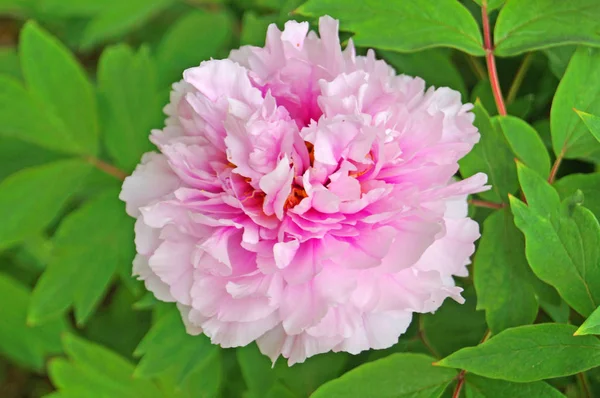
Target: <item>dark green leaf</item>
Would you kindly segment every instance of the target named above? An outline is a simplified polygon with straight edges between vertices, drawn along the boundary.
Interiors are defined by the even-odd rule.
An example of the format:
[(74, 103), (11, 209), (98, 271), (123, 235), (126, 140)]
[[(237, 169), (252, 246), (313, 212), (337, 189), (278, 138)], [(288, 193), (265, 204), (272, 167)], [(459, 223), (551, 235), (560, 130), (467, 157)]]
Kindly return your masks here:
[(109, 48), (104, 51), (99, 61), (98, 84), (104, 112), (103, 123), (104, 140), (109, 153), (119, 167), (127, 171), (132, 171), (135, 167), (144, 153), (153, 149), (148, 137), (152, 128), (159, 128), (162, 124), (163, 115), (161, 111), (163, 104), (158, 92), (155, 66), (146, 47), (135, 53), (125, 45), (118, 45)]
[(584, 44), (594, 46), (600, 46), (600, 35), (598, 31), (598, 21), (600, 17), (600, 10), (597, 0), (579, 0), (575, 1), (553, 0), (513, 0), (507, 2), (500, 12), (494, 30), (495, 54), (502, 56), (512, 56), (529, 51), (568, 44)]
[(509, 144), (513, 152), (520, 161), (543, 176), (548, 176), (550, 169), (550, 157), (542, 140), (534, 128), (523, 120), (512, 116), (499, 116), (494, 118)]
[(405, 397), (418, 398), (432, 398), (439, 397), (456, 376), (456, 372), (439, 367), (432, 366), (433, 358), (420, 354), (394, 354), (382, 359), (362, 365), (348, 372), (341, 377), (325, 384), (318, 389), (311, 397), (316, 398), (395, 398)]
[(104, 0), (100, 1), (96, 0), (38, 0), (37, 9), (46, 15), (49, 15), (55, 18), (64, 17), (93, 17), (106, 9), (114, 6), (118, 4), (121, 0)]
[(131, 264), (133, 257), (132, 233), (133, 223), (124, 213), (124, 204), (118, 200), (118, 192), (110, 190), (72, 213), (63, 221), (54, 237), (54, 250), (50, 264), (36, 285), (33, 293), (28, 320), (36, 324), (59, 315), (70, 306), (74, 305), (76, 321), (82, 325), (91, 314), (102, 297), (119, 263)]
[(594, 49), (582, 47), (575, 52), (559, 85), (553, 100), (551, 111), (551, 125), (552, 139), (554, 152), (558, 155), (562, 154), (567, 158), (582, 158), (600, 160), (600, 143), (591, 135), (582, 121), (573, 110), (574, 108), (587, 113), (600, 114), (600, 49)]
[(569, 46), (565, 46), (555, 47), (542, 50), (546, 54), (549, 63), (549, 67), (552, 72), (558, 79), (562, 78), (565, 72), (569, 62), (577, 47), (573, 45)]
[(473, 111), (475, 115), (475, 126), (479, 129), (481, 136), (480, 142), (476, 144), (472, 151), (459, 162), (462, 176), (466, 178), (480, 172), (485, 172), (488, 176), (492, 190), (478, 194), (484, 199), (496, 202), (508, 202), (508, 193), (514, 193), (518, 187), (517, 175), (512, 153), (507, 141), (499, 130), (493, 127), (490, 118), (488, 114), (480, 102), (476, 102), (475, 107)]
[(474, 283), (477, 291), (478, 303), (478, 309), (485, 309), (487, 323), (494, 334), (511, 327), (533, 323), (538, 310), (538, 304), (532, 281), (535, 277), (529, 268), (525, 255), (525, 246), (523, 236), (514, 224), (509, 209), (495, 212), (487, 218), (483, 226), (483, 232), (475, 260)]
[(111, 2), (110, 7), (104, 7), (102, 11), (87, 25), (83, 35), (81, 45), (83, 49), (89, 49), (102, 42), (119, 37), (125, 34), (129, 31), (141, 25), (173, 4), (175, 0), (128, 0), (113, 3)]
[[(159, 74), (159, 82), (161, 88), (182, 79), (182, 71), (188, 68), (199, 65), (201, 61), (210, 59), (211, 57), (218, 58), (221, 53), (229, 44), (232, 38), (233, 22), (230, 16), (225, 12), (206, 12), (196, 11), (188, 14), (178, 20), (166, 33), (160, 43), (156, 56)], [(261, 33), (266, 36), (266, 29)]]
[(581, 190), (584, 196), (584, 203), (585, 207), (592, 211), (597, 218), (600, 218), (600, 173), (592, 173), (588, 174), (572, 174), (559, 179), (554, 185), (562, 200), (574, 195), (577, 190)]
[(460, 92), (463, 99), (467, 98), (467, 90), (462, 77), (459, 71), (452, 61), (450, 52), (439, 49), (432, 49), (413, 53), (401, 53), (386, 51), (379, 53), (386, 61), (395, 68), (397, 73), (405, 74), (422, 78), (428, 85), (438, 87), (449, 87)]
[(22, 169), (35, 166), (39, 166), (45, 163), (55, 161), (60, 159), (62, 155), (31, 144), (16, 138), (0, 136), (0, 181), (14, 173)]
[(433, 314), (425, 314), (421, 315), (421, 323), (424, 335), (430, 345), (440, 357), (444, 357), (457, 350), (464, 347), (477, 345), (485, 335), (487, 329), (484, 314), (475, 310), (478, 299), (475, 294), (475, 290), (471, 287), (466, 289), (463, 293), (465, 300), (465, 304), (460, 304), (452, 300), (448, 300)]
[(442, 46), (455, 48), (473, 55), (484, 56), (482, 37), (476, 22), (466, 8), (456, 0), (438, 0), (434, 2), (427, 0), (406, 1), (402, 0), (374, 0), (349, 2), (344, 0), (310, 0), (295, 11), (306, 16), (316, 17), (328, 15), (341, 20), (341, 29), (355, 33), (354, 40), (358, 46), (403, 52), (409, 52), (434, 47)]
[(561, 206), (558, 194), (544, 179), (523, 165), (518, 165), (519, 179), (529, 206), (511, 196), (511, 206), (517, 227), (525, 234), (527, 259), (534, 273), (543, 281), (555, 287), (568, 304), (584, 316), (590, 314), (600, 302), (600, 226), (592, 212), (576, 204), (566, 209)]
[(600, 117), (584, 112), (576, 110), (576, 111), (580, 118), (581, 118), (591, 134), (596, 138), (596, 140), (600, 141)]
[(479, 346), (462, 349), (438, 362), (440, 366), (463, 369), (469, 372), (486, 377), (516, 382), (529, 382), (575, 374), (600, 365), (600, 340), (592, 336), (573, 336), (576, 326), (562, 324), (539, 324), (523, 326), (505, 330)]
[(54, 219), (83, 180), (89, 170), (89, 166), (84, 162), (76, 160), (65, 160), (23, 170), (9, 176), (0, 183), (0, 220), (0, 249), (7, 247), (41, 231)]
[(39, 371), (43, 370), (45, 359), (48, 355), (62, 353), (60, 336), (66, 329), (66, 323), (61, 319), (40, 327), (33, 327), (26, 325), (26, 316), (28, 304), (30, 300), (30, 291), (15, 280), (0, 273), (0, 319), (0, 352), (7, 357), (23, 366)]
[(500, 7), (504, 4), (506, 0), (474, 0), (478, 5), (482, 6), (483, 2), (486, 1), (488, 13)]
[(271, 15), (261, 16), (252, 11), (248, 11), (244, 13), (242, 21), (242, 28), (240, 42), (243, 45), (264, 46), (266, 34), (269, 24), (277, 22), (277, 15)]
[(78, 146), (78, 153), (94, 155), (97, 151), (98, 125), (95, 95), (92, 87), (82, 67), (64, 45), (33, 22), (28, 22), (21, 32), (20, 57), (24, 77), (30, 92), (41, 102), (48, 112), (52, 112), (64, 125), (69, 144)]
[(594, 310), (582, 325), (576, 331), (575, 335), (586, 335), (593, 334), (597, 335), (600, 334), (600, 306)]
[(467, 373), (466, 378), (466, 398), (555, 398), (564, 397), (559, 391), (544, 382), (518, 383), (500, 380), (496, 380), (474, 375), (475, 374)]
[(18, 55), (16, 49), (12, 47), (0, 47), (0, 75), (9, 76), (18, 79), (22, 79), (20, 64)]

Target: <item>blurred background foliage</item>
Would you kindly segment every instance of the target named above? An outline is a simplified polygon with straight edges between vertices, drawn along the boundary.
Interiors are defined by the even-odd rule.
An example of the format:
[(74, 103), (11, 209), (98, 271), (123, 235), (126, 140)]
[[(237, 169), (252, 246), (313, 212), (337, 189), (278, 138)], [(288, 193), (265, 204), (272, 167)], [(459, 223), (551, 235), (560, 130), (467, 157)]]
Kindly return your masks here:
[[(436, 314), (417, 315), (409, 330), (393, 348), (354, 355), (322, 354), (290, 369), (282, 360), (273, 367), (254, 345), (235, 350), (213, 347), (206, 338), (186, 335), (175, 307), (157, 301), (130, 275), (133, 256), (133, 220), (124, 216), (124, 206), (116, 199), (121, 181), (103, 170), (113, 165), (126, 174), (133, 170), (143, 152), (153, 149), (147, 138), (151, 128), (161, 128), (164, 118), (161, 109), (168, 101), (170, 85), (181, 78), (182, 71), (207, 59), (227, 57), (229, 50), (246, 44), (263, 45), (267, 26), (275, 22), (281, 29), (286, 20), (303, 18), (293, 12), (303, 0), (0, 0), (0, 242), (0, 398), (51, 396), (55, 398), (107, 397), (227, 397), (266, 398), (306, 397), (320, 385), (365, 362), (400, 352), (426, 353), (439, 359), (465, 346), (477, 345), (487, 330), (485, 313), (475, 310), (476, 299), (472, 278), (459, 281), (466, 288), (467, 304), (446, 303)], [(548, 149), (552, 148), (549, 119), (551, 100), (576, 46), (566, 45), (497, 60), (501, 85), (505, 91), (508, 113), (528, 121), (536, 129)], [(399, 72), (423, 77), (431, 86), (448, 86), (461, 92), (464, 102), (478, 99), (491, 117), (497, 113), (483, 58), (444, 47), (409, 53), (378, 51)], [(532, 315), (564, 322), (574, 315), (553, 289), (541, 283), (537, 294), (544, 312)], [(580, 160), (566, 160), (560, 174), (594, 171), (594, 164)], [(597, 184), (585, 181), (590, 208), (599, 214)], [(564, 179), (556, 187), (567, 196), (582, 182)], [(464, 0), (464, 5), (480, 23), (482, 13), (476, 1)], [(554, 380), (565, 392), (575, 387), (574, 377)], [(472, 209), (481, 222), (491, 211)], [(600, 372), (588, 374), (593, 383), (600, 383)]]

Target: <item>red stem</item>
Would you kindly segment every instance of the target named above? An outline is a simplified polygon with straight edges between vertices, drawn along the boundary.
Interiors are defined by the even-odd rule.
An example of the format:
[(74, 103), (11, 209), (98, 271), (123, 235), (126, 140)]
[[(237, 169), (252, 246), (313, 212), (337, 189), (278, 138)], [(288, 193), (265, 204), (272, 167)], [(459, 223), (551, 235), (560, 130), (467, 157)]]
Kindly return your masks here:
[(102, 171), (122, 181), (129, 175), (118, 168), (92, 156), (89, 156), (84, 159), (92, 165)]
[(465, 370), (461, 370), (457, 378), (457, 384), (453, 393), (452, 398), (459, 398), (461, 391), (465, 381), (465, 375), (466, 371)]
[(557, 157), (553, 165), (549, 176), (548, 181), (551, 185), (553, 183), (555, 179), (564, 156), (564, 149)]
[(482, 15), (484, 39), (484, 48), (486, 55), (485, 55), (489, 78), (499, 115), (505, 116), (507, 114), (505, 105), (501, 90), (496, 67), (495, 58), (493, 52), (494, 49), (491, 37), (491, 33), (488, 14), (487, 11), (487, 1), (484, 0), (482, 4)]
[(501, 209), (505, 206), (502, 204), (500, 204), (492, 202), (481, 200), (475, 199), (471, 199), (470, 198), (469, 203), (477, 207), (481, 207), (493, 209)]

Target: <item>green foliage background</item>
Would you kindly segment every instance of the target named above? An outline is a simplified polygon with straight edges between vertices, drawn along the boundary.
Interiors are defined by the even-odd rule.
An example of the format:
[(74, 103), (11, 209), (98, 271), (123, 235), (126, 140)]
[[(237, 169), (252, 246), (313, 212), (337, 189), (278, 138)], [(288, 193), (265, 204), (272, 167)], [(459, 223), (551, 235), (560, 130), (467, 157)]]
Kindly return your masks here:
[[(0, 0), (0, 397), (106, 398), (155, 397), (335, 398), (362, 397), (600, 397), (600, 288), (600, 172), (600, 29), (600, 0), (218, 0)], [(182, 71), (206, 59), (226, 57), (230, 49), (245, 44), (263, 45), (267, 25), (292, 19), (314, 21), (324, 13), (340, 19), (343, 41), (351, 36), (361, 51), (372, 47), (401, 73), (421, 76), (432, 86), (448, 86), (461, 92), (464, 102), (472, 101), (482, 140), (459, 165), (462, 178), (481, 171), (488, 173), (493, 189), (471, 199), (471, 215), (481, 224), (482, 234), (469, 277), (458, 281), (465, 289), (466, 305), (448, 302), (436, 313), (416, 316), (409, 330), (393, 348), (353, 356), (342, 353), (319, 355), (289, 369), (282, 361), (273, 366), (253, 345), (237, 349), (219, 349), (202, 336), (187, 336), (174, 305), (160, 303), (130, 276), (134, 253), (133, 224), (117, 197), (122, 180), (152, 146), (147, 139), (150, 128), (161, 128), (171, 83), (180, 79)], [(498, 82), (505, 100), (498, 100)]]

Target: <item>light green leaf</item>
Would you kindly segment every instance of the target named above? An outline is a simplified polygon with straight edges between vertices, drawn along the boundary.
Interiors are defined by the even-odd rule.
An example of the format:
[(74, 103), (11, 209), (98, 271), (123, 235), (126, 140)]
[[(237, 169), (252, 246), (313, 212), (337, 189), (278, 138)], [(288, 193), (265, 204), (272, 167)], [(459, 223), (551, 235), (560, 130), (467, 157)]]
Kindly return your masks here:
[(506, 0), (474, 0), (474, 2), (481, 6), (482, 6), (484, 1), (486, 1), (488, 13), (500, 7), (504, 4)]
[(435, 47), (451, 47), (478, 56), (484, 55), (482, 37), (476, 22), (466, 8), (456, 0), (438, 0), (434, 2), (427, 0), (374, 0), (349, 2), (344, 0), (310, 0), (295, 11), (302, 15), (314, 17), (329, 15), (341, 21), (341, 29), (355, 33), (353, 39), (358, 46), (403, 52), (410, 52)]
[(545, 382), (517, 383), (501, 380), (495, 380), (468, 373), (466, 375), (466, 398), (557, 398), (564, 397), (560, 392)]
[(401, 53), (386, 51), (379, 53), (383, 58), (387, 60), (389, 64), (395, 68), (397, 73), (405, 74), (422, 78), (429, 86), (442, 87), (449, 87), (460, 92), (463, 99), (467, 98), (467, 90), (462, 77), (458, 69), (451, 60), (451, 53), (442, 49), (430, 49), (413, 53)]
[(83, 34), (81, 45), (82, 49), (89, 49), (102, 42), (120, 37), (124, 35), (129, 31), (145, 23), (154, 16), (159, 14), (174, 3), (174, 0), (129, 0), (125, 1), (116, 2), (109, 7), (105, 7), (87, 26)]
[[(24, 78), (30, 93), (38, 99), (48, 111), (53, 113), (64, 125), (69, 138), (69, 145), (77, 145), (79, 154), (95, 155), (98, 149), (98, 125), (95, 95), (92, 87), (84, 71), (75, 58), (64, 45), (41, 28), (34, 22), (28, 22), (22, 30), (19, 51)], [(57, 128), (53, 123), (52, 128)]]
[(585, 125), (596, 140), (600, 141), (600, 117), (584, 112), (575, 109), (576, 112), (583, 121)]
[(36, 8), (45, 15), (49, 15), (55, 18), (82, 17), (91, 17), (95, 16), (104, 10), (108, 9), (118, 4), (122, 0), (104, 0), (100, 1), (96, 0), (37, 0), (38, 2)]
[(600, 334), (600, 306), (594, 310), (581, 326), (579, 327), (575, 333), (576, 336), (585, 335), (595, 334), (596, 335)]
[(517, 227), (526, 235), (526, 255), (533, 272), (543, 281), (555, 287), (559, 293), (569, 305), (584, 316), (589, 315), (600, 302), (600, 226), (592, 212), (576, 203), (571, 204), (568, 200), (561, 206), (558, 194), (544, 179), (523, 165), (518, 165), (519, 179), (529, 206), (511, 196), (511, 206)]
[(75, 160), (64, 160), (41, 166), (24, 169), (4, 179), (0, 184), (0, 245), (0, 249), (8, 247), (26, 238), (41, 232), (58, 214), (71, 196), (81, 184), (89, 170), (89, 165), (81, 161)]
[(505, 330), (479, 346), (462, 349), (436, 363), (441, 366), (463, 369), (469, 372), (482, 376), (516, 382), (531, 382), (551, 378), (566, 376), (582, 372), (600, 365), (600, 340), (592, 336), (573, 336), (576, 326), (562, 324), (539, 324), (523, 326)]
[(72, 213), (64, 219), (54, 237), (54, 250), (50, 264), (34, 288), (28, 319), (35, 324), (43, 322), (60, 314), (70, 306), (74, 306), (77, 323), (82, 324), (88, 319), (102, 297), (120, 262), (131, 264), (133, 257), (133, 222), (125, 215), (123, 203), (119, 201), (117, 191), (109, 190)]
[[(217, 58), (224, 53), (232, 40), (233, 24), (231, 16), (225, 12), (210, 12), (194, 11), (179, 19), (165, 34), (158, 47), (156, 56), (159, 74), (159, 82), (161, 88), (182, 79), (182, 73), (185, 69), (199, 65), (203, 61), (212, 57)], [(267, 34), (265, 29), (263, 36)]]
[(479, 172), (484, 172), (488, 175), (489, 183), (492, 187), (492, 191), (488, 191), (478, 194), (484, 199), (496, 202), (508, 202), (508, 194), (513, 193), (518, 189), (518, 184), (515, 165), (510, 147), (501, 132), (492, 125), (490, 118), (486, 110), (482, 106), (481, 102), (477, 101), (473, 111), (475, 115), (475, 126), (478, 127), (481, 137), (480, 141), (474, 147), (472, 151), (459, 161), (461, 173), (464, 178), (471, 176)]
[(574, 109), (593, 114), (600, 114), (600, 49), (595, 49), (582, 47), (575, 52), (559, 85), (554, 97), (551, 110), (551, 130), (554, 153), (558, 155), (562, 154), (567, 158), (581, 158), (593, 160), (600, 160), (600, 144), (589, 132), (583, 122), (573, 110)]
[(50, 355), (62, 353), (62, 349), (59, 336), (66, 330), (66, 323), (61, 319), (40, 327), (34, 327), (26, 325), (26, 316), (28, 304), (30, 300), (30, 290), (11, 278), (0, 273), (0, 320), (0, 352), (9, 359), (21, 365), (39, 372), (43, 369), (46, 357)]
[(9, 76), (19, 80), (22, 78), (20, 64), (18, 55), (16, 49), (12, 47), (0, 47), (0, 75)]
[(217, 346), (211, 344), (209, 339), (204, 335), (193, 336), (186, 333), (179, 311), (173, 306), (165, 313), (142, 340), (133, 355), (142, 357), (135, 371), (135, 377), (148, 378), (170, 372), (174, 373), (178, 384), (183, 385), (189, 376), (202, 366), (205, 361), (209, 360), (214, 351), (219, 350)]
[(109, 153), (119, 167), (129, 172), (133, 170), (145, 152), (152, 150), (153, 146), (150, 142), (148, 137), (152, 128), (160, 128), (164, 117), (161, 111), (163, 104), (158, 92), (155, 65), (146, 47), (135, 53), (126, 45), (121, 44), (107, 48), (100, 58), (98, 70), (98, 86), (103, 113), (103, 128), (105, 144)]
[(456, 372), (439, 367), (432, 366), (433, 358), (422, 354), (394, 354), (382, 359), (364, 364), (348, 372), (341, 377), (324, 384), (310, 397), (315, 398), (356, 398), (399, 398), (403, 397), (420, 398), (434, 398), (439, 397), (456, 376)]
[(116, 398), (135, 397), (153, 398), (164, 397), (152, 381), (132, 378), (134, 368), (133, 364), (116, 354), (101, 346), (72, 335), (68, 334), (63, 339), (64, 348), (70, 359), (58, 358), (50, 363), (49, 372), (50, 378), (60, 393), (72, 397)]
[(585, 207), (592, 211), (596, 217), (600, 219), (600, 173), (591, 173), (589, 174), (571, 174), (562, 178), (555, 182), (554, 186), (560, 196), (563, 200), (575, 194), (577, 190), (583, 191), (584, 199), (584, 203)]
[(0, 14), (11, 15), (20, 17), (28, 15), (32, 12), (35, 7), (35, 0), (0, 0)]
[(498, 123), (499, 128), (508, 142), (513, 152), (520, 161), (543, 176), (548, 176), (550, 169), (550, 157), (542, 140), (534, 128), (523, 120), (513, 116), (498, 116), (492, 120)]
[(575, 1), (553, 0), (512, 0), (507, 2), (500, 12), (494, 30), (495, 54), (502, 56), (514, 56), (524, 52), (568, 44), (583, 44), (593, 46), (600, 46), (600, 36), (598, 32), (598, 21), (600, 17), (600, 10), (597, 0), (579, 0)]
[(532, 281), (535, 277), (529, 268), (525, 254), (525, 246), (523, 236), (515, 226), (509, 209), (498, 211), (487, 217), (483, 226), (483, 232), (475, 260), (474, 270), (474, 281), (478, 299), (477, 308), (485, 310), (487, 323), (494, 335), (507, 328), (533, 323), (538, 310), (538, 304)]
[(435, 351), (438, 356), (443, 357), (463, 347), (477, 345), (486, 333), (487, 328), (484, 314), (480, 311), (476, 311), (476, 305), (478, 301), (474, 289), (472, 287), (464, 289), (463, 296), (465, 299), (465, 303), (461, 304), (449, 299), (433, 314), (422, 314), (420, 317), (422, 332), (430, 345)]

